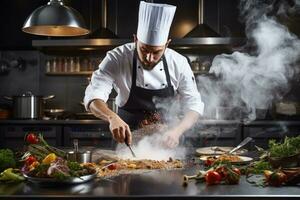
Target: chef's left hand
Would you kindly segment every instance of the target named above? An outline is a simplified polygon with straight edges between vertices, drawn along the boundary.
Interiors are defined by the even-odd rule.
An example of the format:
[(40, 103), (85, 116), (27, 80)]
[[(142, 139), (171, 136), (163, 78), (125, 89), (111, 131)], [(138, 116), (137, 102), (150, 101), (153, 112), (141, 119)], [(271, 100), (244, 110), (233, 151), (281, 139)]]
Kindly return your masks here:
[(176, 129), (171, 129), (167, 131), (163, 134), (162, 142), (163, 146), (167, 147), (168, 148), (175, 148), (179, 143), (179, 139), (182, 134), (183, 133)]

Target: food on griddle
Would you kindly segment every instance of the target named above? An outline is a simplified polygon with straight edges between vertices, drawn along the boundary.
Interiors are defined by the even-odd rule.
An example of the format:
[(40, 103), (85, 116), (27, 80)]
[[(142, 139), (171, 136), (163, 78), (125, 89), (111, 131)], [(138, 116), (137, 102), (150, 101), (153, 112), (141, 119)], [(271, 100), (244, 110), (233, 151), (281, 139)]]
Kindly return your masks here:
[(170, 159), (167, 161), (161, 161), (144, 159), (140, 160), (131, 160), (127, 159), (127, 160), (120, 159), (120, 160), (114, 162), (110, 164), (107, 160), (103, 160), (99, 162), (99, 168), (101, 169), (99, 172), (99, 176), (113, 176), (117, 175), (122, 171), (144, 170), (163, 169), (167, 170), (168, 169), (173, 169), (182, 168), (183, 164), (180, 160)]

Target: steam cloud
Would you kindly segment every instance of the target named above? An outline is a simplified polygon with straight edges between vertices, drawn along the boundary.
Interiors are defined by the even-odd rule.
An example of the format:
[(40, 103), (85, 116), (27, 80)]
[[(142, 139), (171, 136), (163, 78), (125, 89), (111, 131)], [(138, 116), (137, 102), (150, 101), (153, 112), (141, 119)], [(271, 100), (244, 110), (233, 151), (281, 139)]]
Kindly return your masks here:
[[(256, 113), (257, 109), (268, 109), (274, 100), (281, 99), (290, 89), (290, 81), (298, 70), (295, 65), (299, 58), (300, 52), (300, 41), (296, 36), (288, 31), (287, 27), (277, 22), (274, 17), (268, 15), (268, 13), (272, 13), (275, 9), (273, 4), (267, 4), (271, 1), (264, 1), (267, 3), (262, 3), (262, 1), (241, 1), (241, 16), (245, 18), (246, 26), (246, 35), (249, 42), (253, 43), (256, 47), (254, 51), (249, 53), (235, 52), (231, 54), (224, 54), (216, 56), (213, 61), (210, 69), (210, 73), (215, 75), (214, 79), (207, 77), (198, 76), (198, 87), (204, 100), (205, 98), (206, 113), (213, 113), (221, 110), (214, 111), (219, 107), (241, 108), (246, 115), (243, 119), (247, 121), (256, 119)], [(283, 8), (287, 6), (286, 4), (280, 4), (277, 13), (283, 13)], [(229, 111), (221, 114), (224, 115), (228, 114), (232, 115), (233, 113)], [(242, 116), (236, 115), (236, 119)]]
[(137, 157), (133, 158), (131, 153), (130, 151), (125, 145), (121, 144), (118, 145), (117, 148), (116, 152), (119, 157), (125, 159), (142, 159), (161, 160), (168, 160), (170, 157), (174, 159), (174, 158), (179, 159), (184, 158), (186, 152), (184, 148), (178, 148), (174, 149), (164, 148), (162, 144), (161, 143), (161, 139), (162, 135), (158, 133), (154, 133), (153, 135), (147, 136), (146, 136), (137, 143), (138, 144), (133, 146), (134, 151)]

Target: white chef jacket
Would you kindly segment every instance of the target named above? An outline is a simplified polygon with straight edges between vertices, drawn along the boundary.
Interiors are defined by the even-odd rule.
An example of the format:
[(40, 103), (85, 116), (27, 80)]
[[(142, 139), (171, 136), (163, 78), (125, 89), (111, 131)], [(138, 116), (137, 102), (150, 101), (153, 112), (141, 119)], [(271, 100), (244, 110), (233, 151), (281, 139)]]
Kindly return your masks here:
[[(90, 84), (86, 88), (84, 100), (85, 107), (89, 112), (89, 105), (92, 100), (97, 99), (102, 99), (105, 103), (108, 99), (113, 87), (118, 94), (116, 98), (116, 105), (120, 107), (124, 106), (129, 98), (132, 81), (132, 64), (135, 47), (135, 43), (129, 43), (118, 47), (110, 51), (108, 51), (106, 56), (100, 64), (98, 69), (93, 72)], [(168, 66), (170, 77), (172, 87), (173, 86), (174, 90), (178, 92), (184, 105), (187, 109), (195, 111), (202, 115), (204, 108), (204, 104), (201, 99), (200, 93), (198, 92), (195, 80), (194, 75), (186, 58), (175, 51), (171, 49), (167, 48), (164, 53)], [(147, 89), (161, 89), (168, 86), (162, 60), (151, 70), (144, 70), (138, 58), (137, 61), (136, 86)]]

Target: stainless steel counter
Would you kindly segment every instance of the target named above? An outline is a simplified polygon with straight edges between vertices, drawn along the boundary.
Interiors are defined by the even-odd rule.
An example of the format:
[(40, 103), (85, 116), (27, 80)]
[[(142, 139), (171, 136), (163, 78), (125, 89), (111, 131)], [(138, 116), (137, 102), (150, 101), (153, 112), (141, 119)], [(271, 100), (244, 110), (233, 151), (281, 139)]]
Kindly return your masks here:
[(71, 198), (76, 199), (80, 198), (101, 199), (121, 198), (128, 199), (130, 198), (141, 199), (149, 198), (154, 199), (168, 198), (177, 199), (193, 199), (197, 198), (206, 199), (240, 199), (244, 200), (249, 199), (300, 199), (300, 187), (295, 186), (291, 187), (257, 187), (246, 182), (245, 177), (242, 177), (239, 185), (225, 185), (207, 186), (203, 183), (196, 184), (195, 182), (191, 181), (187, 187), (182, 187), (182, 178), (183, 174), (192, 174), (197, 171), (197, 167), (193, 167), (185, 170), (161, 171), (153, 171), (148, 173), (140, 174), (121, 175), (117, 177), (108, 180), (100, 179), (83, 184), (70, 186), (64, 185), (56, 185), (51, 187), (43, 186), (25, 182), (20, 184), (0, 185), (0, 199), (14, 199), (18, 198), (29, 199), (39, 198), (58, 199), (66, 199)]

